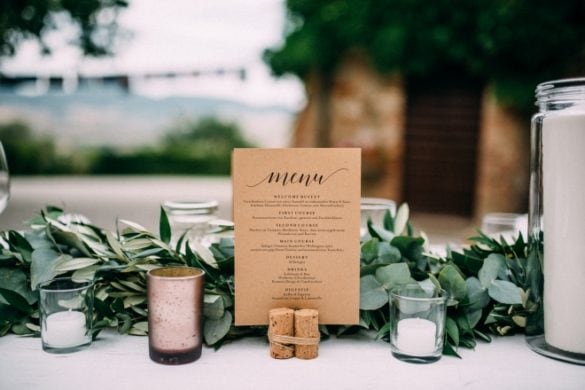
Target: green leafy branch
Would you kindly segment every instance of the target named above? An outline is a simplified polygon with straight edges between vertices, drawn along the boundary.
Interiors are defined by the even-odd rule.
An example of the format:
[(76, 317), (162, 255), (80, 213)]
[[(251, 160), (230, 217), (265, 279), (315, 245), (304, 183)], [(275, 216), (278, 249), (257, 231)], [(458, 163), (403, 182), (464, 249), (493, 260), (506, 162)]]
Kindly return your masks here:
[[(207, 345), (217, 347), (228, 341), (251, 335), (265, 335), (265, 327), (234, 327), (234, 244), (231, 238), (223, 238), (209, 247), (187, 242), (185, 234), (171, 246), (171, 230), (167, 216), (162, 208), (158, 236), (138, 224), (123, 220), (118, 221), (118, 231), (111, 232), (90, 224), (85, 217), (65, 214), (61, 209), (49, 207), (29, 222), (30, 230), (24, 232), (8, 231), (0, 233), (0, 336), (10, 333), (25, 335), (39, 335), (38, 285), (59, 276), (69, 276), (77, 280), (94, 279), (96, 291), (94, 309), (94, 337), (105, 328), (115, 328), (120, 334), (147, 335), (146, 271), (163, 266), (191, 266), (203, 268), (206, 273), (204, 305), (204, 339)], [(378, 332), (379, 337), (387, 340), (389, 331), (388, 291), (395, 286), (408, 283), (433, 284), (446, 290), (450, 296), (446, 329), (445, 353), (455, 355), (459, 346), (474, 348), (477, 339), (490, 341), (489, 332), (503, 335), (522, 330), (527, 313), (535, 307), (526, 299), (527, 294), (537, 292), (539, 259), (525, 259), (526, 245), (521, 236), (512, 245), (483, 235), (473, 238), (475, 244), (461, 253), (452, 251), (444, 258), (429, 253), (426, 239), (414, 236), (407, 205), (402, 205), (395, 216), (387, 212), (383, 226), (368, 225), (368, 232), (361, 245), (360, 327), (322, 327), (323, 335), (348, 333), (363, 328)]]
[(460, 252), (449, 250), (445, 258), (429, 253), (426, 241), (422, 238), (413, 236), (411, 229), (404, 225), (405, 218), (400, 214), (409, 212), (404, 204), (395, 218), (387, 212), (382, 228), (368, 224), (369, 239), (362, 243), (361, 258), (361, 293), (360, 298), (361, 324), (363, 328), (376, 330), (381, 338), (388, 340), (390, 329), (389, 316), (389, 292), (393, 287), (416, 282), (422, 286), (433, 285), (446, 290), (449, 296), (446, 326), (445, 354), (458, 356), (456, 351), (459, 346), (474, 348), (478, 340), (491, 341), (490, 334), (504, 335), (522, 331), (525, 326), (528, 312), (538, 306), (530, 303), (527, 297), (529, 292), (535, 293), (535, 277), (539, 275), (538, 262), (533, 259), (526, 259), (527, 246), (521, 234), (513, 244), (508, 244), (503, 237), (498, 240), (482, 234), (471, 239), (474, 244)]

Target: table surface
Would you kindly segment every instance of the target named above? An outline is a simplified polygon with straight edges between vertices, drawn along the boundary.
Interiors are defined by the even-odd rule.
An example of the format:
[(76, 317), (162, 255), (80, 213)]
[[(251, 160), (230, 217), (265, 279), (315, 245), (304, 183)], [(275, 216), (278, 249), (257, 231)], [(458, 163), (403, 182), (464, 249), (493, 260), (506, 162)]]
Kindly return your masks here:
[(262, 338), (248, 338), (226, 345), (219, 350), (204, 348), (202, 357), (196, 362), (180, 366), (165, 366), (150, 361), (148, 354), (148, 341), (146, 337), (122, 336), (106, 331), (89, 348), (73, 354), (55, 355), (43, 352), (39, 338), (25, 338), (11, 335), (0, 338), (0, 389), (151, 389), (159, 388), (226, 389), (424, 389), (573, 389), (585, 389), (585, 367), (557, 361), (539, 355), (529, 350), (522, 336), (498, 338), (489, 344), (479, 344), (475, 350), (460, 350), (463, 359), (444, 357), (436, 363), (424, 365), (405, 363), (392, 357), (388, 343), (373, 340), (371, 334), (360, 334), (349, 337), (329, 339), (321, 343), (319, 358), (312, 360), (275, 360), (270, 358), (266, 341)]

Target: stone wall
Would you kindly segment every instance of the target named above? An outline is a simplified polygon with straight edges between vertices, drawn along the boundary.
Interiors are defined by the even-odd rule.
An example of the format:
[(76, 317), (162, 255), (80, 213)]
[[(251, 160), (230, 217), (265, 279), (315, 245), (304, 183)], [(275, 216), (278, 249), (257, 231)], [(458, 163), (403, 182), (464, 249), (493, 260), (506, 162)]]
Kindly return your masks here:
[(517, 113), (499, 104), (491, 88), (487, 88), (484, 92), (480, 128), (480, 135), (475, 208), (475, 215), (478, 219), (487, 212), (515, 212), (526, 213), (528, 200), (529, 162), (530, 155), (529, 119), (520, 117)]
[[(380, 76), (361, 55), (353, 53), (341, 64), (334, 78), (330, 97), (331, 147), (362, 147), (363, 178), (362, 195), (388, 198), (401, 202), (405, 145), (406, 111), (406, 93), (402, 79), (397, 76)], [(477, 170), (474, 215), (478, 219), (487, 212), (527, 212), (529, 149), (529, 123), (510, 110), (499, 105), (490, 88), (486, 88), (482, 100), (482, 112), (479, 127), (479, 150)], [(317, 109), (318, 80), (311, 76), (306, 82), (308, 105), (299, 116), (294, 137), (294, 147), (312, 147), (316, 145)]]
[[(400, 200), (402, 188), (405, 116), (405, 107), (406, 101), (401, 79), (397, 77), (384, 77), (375, 72), (359, 54), (353, 54), (342, 63), (335, 76), (330, 97), (331, 118), (331, 147), (362, 147), (362, 172), (363, 178), (362, 195), (382, 197)], [(317, 119), (317, 96), (318, 81), (311, 77), (307, 82), (308, 105), (299, 117), (294, 139), (294, 146), (301, 147), (315, 146)]]

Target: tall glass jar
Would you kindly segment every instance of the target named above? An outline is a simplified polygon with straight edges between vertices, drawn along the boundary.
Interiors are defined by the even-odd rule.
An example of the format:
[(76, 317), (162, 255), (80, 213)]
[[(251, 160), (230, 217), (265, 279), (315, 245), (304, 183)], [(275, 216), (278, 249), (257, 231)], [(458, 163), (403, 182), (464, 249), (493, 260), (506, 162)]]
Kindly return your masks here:
[(585, 365), (585, 240), (583, 236), (585, 229), (585, 78), (552, 81), (537, 85), (536, 96), (539, 112), (532, 118), (531, 143), (530, 211), (529, 218), (529, 252), (527, 264), (527, 278), (529, 282), (527, 308), (529, 312), (526, 329), (527, 342), (534, 351), (547, 356)]

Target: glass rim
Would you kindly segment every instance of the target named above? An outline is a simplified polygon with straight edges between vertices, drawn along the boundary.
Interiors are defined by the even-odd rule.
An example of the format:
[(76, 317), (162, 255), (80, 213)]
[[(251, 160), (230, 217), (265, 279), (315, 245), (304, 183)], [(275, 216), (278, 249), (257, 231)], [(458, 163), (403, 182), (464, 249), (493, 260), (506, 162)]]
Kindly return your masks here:
[(219, 205), (219, 202), (215, 200), (194, 200), (190, 201), (184, 200), (172, 201), (168, 200), (163, 202), (163, 207), (168, 210), (177, 211), (201, 210), (206, 209), (217, 209)]
[(404, 295), (397, 292), (405, 288), (412, 287), (414, 288), (415, 286), (419, 289), (423, 291), (428, 291), (417, 284), (407, 284), (393, 287), (390, 291), (390, 296), (404, 300), (419, 302), (446, 302), (449, 298), (447, 291), (441, 288), (433, 288), (433, 294), (438, 294), (438, 296), (424, 297), (413, 297)]
[[(39, 284), (38, 287), (39, 291), (54, 292), (72, 292), (85, 290), (94, 286), (95, 282), (89, 279), (80, 281), (76, 281), (70, 277), (59, 277)], [(55, 286), (55, 288), (50, 288), (52, 284), (60, 283), (61, 282), (68, 282), (72, 284), (79, 284), (79, 287), (62, 288)]]
[[(159, 280), (185, 280), (198, 279), (203, 277), (206, 273), (202, 268), (187, 266), (166, 266), (149, 270), (147, 273), (148, 277)], [(163, 274), (170, 271), (173, 270), (187, 270), (189, 274), (181, 275), (166, 275)], [(163, 275), (161, 275), (157, 275), (160, 271)]]
[(536, 105), (543, 104), (564, 104), (576, 101), (581, 101), (585, 100), (585, 78), (567, 78), (548, 81), (538, 84), (535, 90), (536, 101)]

